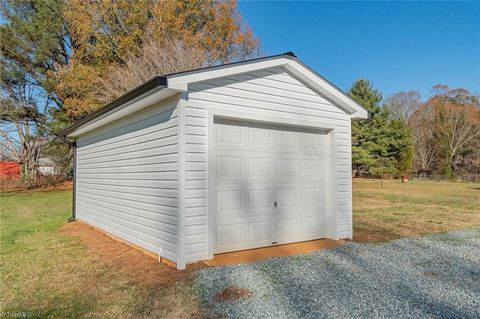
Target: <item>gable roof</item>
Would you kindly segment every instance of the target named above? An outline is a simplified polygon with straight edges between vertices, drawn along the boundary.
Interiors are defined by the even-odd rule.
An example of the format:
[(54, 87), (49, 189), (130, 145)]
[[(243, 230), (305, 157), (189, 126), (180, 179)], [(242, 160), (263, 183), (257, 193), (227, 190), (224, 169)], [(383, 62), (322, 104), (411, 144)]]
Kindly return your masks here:
[(327, 80), (315, 71), (306, 65), (291, 52), (286, 53), (225, 64), (207, 67), (164, 75), (155, 77), (141, 85), (133, 89), (94, 112), (81, 119), (62, 131), (62, 135), (68, 136), (93, 121), (105, 117), (123, 107), (137, 102), (143, 98), (151, 95), (156, 92), (163, 91), (159, 94), (155, 94), (157, 98), (166, 98), (188, 90), (188, 84), (255, 70), (264, 69), (281, 66), (290, 74), (301, 81), (317, 93), (327, 99), (350, 115), (352, 119), (365, 119), (369, 117), (369, 112), (336, 86)]

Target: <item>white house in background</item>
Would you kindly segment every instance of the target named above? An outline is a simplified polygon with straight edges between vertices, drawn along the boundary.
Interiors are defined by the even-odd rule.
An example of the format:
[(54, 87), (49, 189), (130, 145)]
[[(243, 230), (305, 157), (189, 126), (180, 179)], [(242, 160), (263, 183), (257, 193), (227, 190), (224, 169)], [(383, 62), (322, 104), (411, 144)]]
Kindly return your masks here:
[(217, 253), (324, 238), (352, 238), (351, 133), (351, 121), (368, 118), (368, 112), (339, 89), (304, 64), (292, 52), (273, 56), (156, 77), (119, 98), (65, 130), (64, 134), (76, 143), (73, 217), (86, 222), (172, 262), (181, 270), (189, 263), (212, 258)]
[(38, 159), (38, 163), (37, 172), (45, 176), (55, 175), (56, 173), (56, 166), (54, 162), (51, 158), (47, 157), (42, 157)]

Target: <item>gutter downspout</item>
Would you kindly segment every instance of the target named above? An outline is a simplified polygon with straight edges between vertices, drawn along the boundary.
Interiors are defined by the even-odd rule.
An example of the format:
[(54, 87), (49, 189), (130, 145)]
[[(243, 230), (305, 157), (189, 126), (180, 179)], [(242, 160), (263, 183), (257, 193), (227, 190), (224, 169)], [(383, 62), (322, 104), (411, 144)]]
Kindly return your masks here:
[(71, 143), (73, 150), (73, 174), (72, 179), (73, 183), (72, 196), (72, 209), (71, 216), (68, 220), (68, 222), (72, 222), (76, 220), (76, 183), (77, 163), (77, 149), (76, 140)]

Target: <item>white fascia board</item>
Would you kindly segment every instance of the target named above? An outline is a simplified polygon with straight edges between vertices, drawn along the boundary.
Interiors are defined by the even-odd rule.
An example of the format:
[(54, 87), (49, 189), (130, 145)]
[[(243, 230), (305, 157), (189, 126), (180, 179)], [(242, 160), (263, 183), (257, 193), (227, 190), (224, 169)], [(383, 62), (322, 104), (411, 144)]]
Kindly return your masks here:
[(91, 131), (121, 118), (139, 111), (154, 104), (180, 94), (179, 90), (174, 90), (167, 88), (163, 88), (159, 87), (159, 88), (149, 91), (126, 103), (120, 107), (116, 108), (109, 112), (89, 122), (67, 135), (68, 138), (73, 138)]
[(194, 71), (171, 75), (167, 76), (167, 83), (168, 88), (184, 91), (188, 91), (188, 84), (200, 82), (223, 77), (277, 67), (282, 67), (293, 76), (298, 79), (311, 88), (320, 95), (328, 99), (353, 118), (358, 119), (364, 119), (368, 118), (368, 111), (359, 105), (344, 93), (330, 83), (301, 63), (300, 64), (297, 58), (286, 56), (275, 57), (271, 59), (247, 61), (236, 65), (228, 65), (215, 67), (210, 69)]

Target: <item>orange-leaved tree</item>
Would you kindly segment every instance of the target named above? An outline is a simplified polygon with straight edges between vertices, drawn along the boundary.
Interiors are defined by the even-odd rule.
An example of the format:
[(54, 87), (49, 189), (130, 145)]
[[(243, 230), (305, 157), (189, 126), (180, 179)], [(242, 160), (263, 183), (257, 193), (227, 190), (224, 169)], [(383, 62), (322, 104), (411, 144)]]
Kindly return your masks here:
[(444, 173), (450, 176), (458, 171), (461, 160), (461, 155), (470, 149), (474, 149), (480, 145), (480, 105), (478, 97), (463, 89), (451, 89), (445, 85), (436, 85), (434, 88), (434, 94), (424, 105), (424, 111), (428, 113), (431, 120), (434, 139), (438, 144), (439, 150), (444, 162)]
[(68, 0), (65, 7), (64, 15), (69, 33), (71, 45), (70, 63), (59, 67), (59, 71), (53, 74), (55, 91), (63, 103), (63, 109), (71, 122), (97, 109), (103, 104), (155, 75), (179, 71), (199, 67), (245, 59), (258, 53), (258, 43), (247, 26), (241, 20), (235, 1), (184, 0), (142, 1), (116, 0), (98, 1)]

